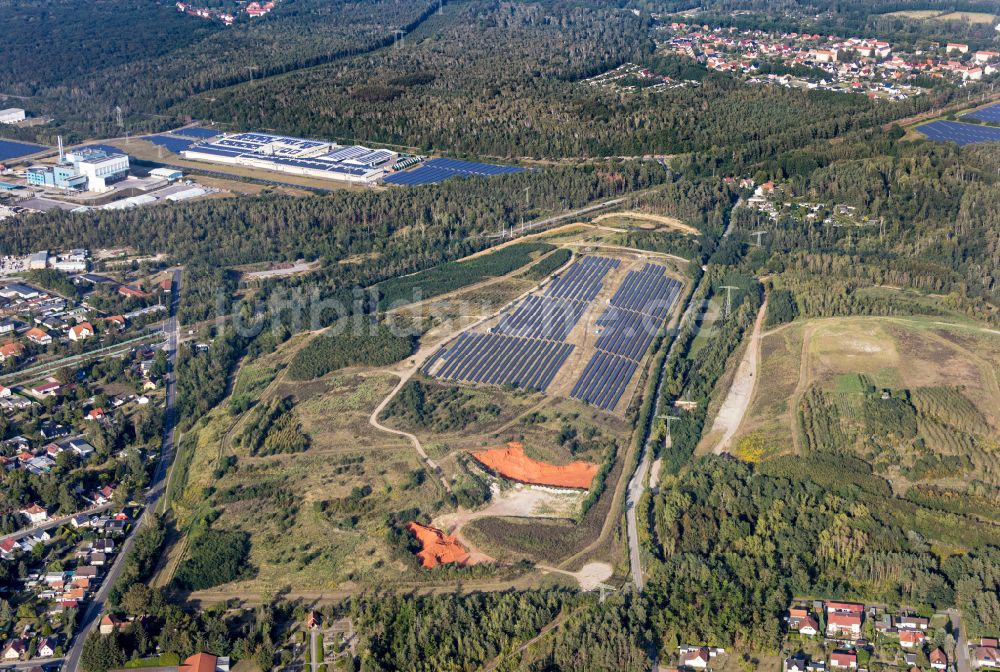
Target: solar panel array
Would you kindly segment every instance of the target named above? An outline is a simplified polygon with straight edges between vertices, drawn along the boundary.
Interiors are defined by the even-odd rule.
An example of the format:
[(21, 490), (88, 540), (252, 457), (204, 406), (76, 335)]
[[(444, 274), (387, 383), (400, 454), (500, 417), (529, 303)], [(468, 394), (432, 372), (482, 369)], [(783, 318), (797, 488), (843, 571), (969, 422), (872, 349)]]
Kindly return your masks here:
[(181, 128), (171, 131), (171, 134), (176, 135), (189, 137), (203, 140), (213, 138), (223, 134), (220, 131), (197, 127), (189, 127), (187, 128)]
[(436, 158), (425, 162), (420, 168), (407, 172), (398, 172), (384, 178), (385, 183), (398, 185), (415, 186), (436, 183), (452, 177), (465, 177), (476, 175), (486, 177), (501, 174), (521, 172), (522, 168), (514, 166), (508, 166), (471, 162), (442, 158)]
[(515, 337), (497, 334), (464, 333), (440, 355), (446, 361), (436, 376), (469, 382), (500, 385), (508, 385), (545, 391), (574, 347), (570, 343)]
[(37, 153), (48, 148), (43, 146), (0, 139), (0, 160), (6, 160)]
[(492, 332), (514, 336), (552, 340), (564, 340), (585, 311), (588, 302), (531, 295), (521, 302), (515, 311), (502, 319)]
[(680, 291), (681, 283), (666, 276), (666, 267), (647, 263), (641, 270), (628, 273), (597, 322), (601, 332), (595, 344), (596, 351), (572, 389), (570, 396), (610, 411), (617, 405), (638, 366), (639, 361), (648, 349), (663, 324)]
[(985, 108), (969, 113), (964, 116), (983, 121), (995, 123), (1000, 123), (1000, 104), (995, 104)]
[(177, 154), (191, 147), (195, 141), (175, 137), (154, 135), (152, 136), (146, 136), (144, 139), (156, 145), (161, 146), (173, 153)]
[(618, 265), (618, 261), (602, 257), (586, 256), (573, 263), (565, 273), (550, 284), (544, 295), (528, 295), (510, 314), (505, 315), (489, 333), (464, 333), (452, 344), (438, 352), (424, 367), (425, 372), (435, 367), (437, 377), (486, 384), (509, 385), (545, 391), (574, 347), (564, 340), (600, 290), (602, 280), (607, 273)]
[(961, 146), (972, 144), (1000, 141), (1000, 128), (942, 120), (938, 120), (920, 126), (916, 129), (931, 140), (936, 141), (954, 142)]
[(604, 276), (612, 269), (619, 265), (619, 260), (603, 257), (587, 256), (574, 263), (565, 273), (555, 278), (548, 286), (545, 292), (546, 296), (572, 299), (589, 302), (599, 293)]

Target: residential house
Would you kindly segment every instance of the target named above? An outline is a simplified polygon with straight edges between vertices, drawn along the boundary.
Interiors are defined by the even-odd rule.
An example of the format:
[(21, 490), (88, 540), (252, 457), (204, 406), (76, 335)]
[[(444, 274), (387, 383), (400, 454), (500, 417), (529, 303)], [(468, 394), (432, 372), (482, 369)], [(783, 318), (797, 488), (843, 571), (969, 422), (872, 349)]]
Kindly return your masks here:
[(188, 658), (177, 668), (179, 672), (230, 672), (230, 662), (228, 657), (220, 657), (206, 653), (198, 653)]
[(90, 496), (91, 501), (96, 505), (102, 505), (110, 502), (114, 494), (114, 489), (110, 486), (105, 486), (93, 492)]
[(927, 630), (929, 623), (929, 619), (921, 617), (905, 616), (898, 616), (896, 619), (896, 626), (901, 629), (922, 630)]
[(50, 421), (45, 421), (40, 424), (39, 432), (43, 439), (50, 440), (66, 436), (69, 434), (69, 430), (66, 426)]
[(89, 564), (96, 567), (101, 567), (106, 565), (107, 561), (107, 555), (102, 552), (94, 552), (89, 555), (88, 560)]
[(115, 315), (104, 318), (106, 323), (117, 328), (117, 329), (121, 330), (125, 329), (126, 325), (126, 319), (121, 315)]
[(124, 624), (122, 620), (113, 614), (109, 613), (103, 616), (99, 624), (99, 634), (106, 635), (112, 634), (121, 628)]
[(43, 329), (38, 327), (34, 327), (26, 333), (26, 338), (33, 343), (37, 345), (46, 346), (52, 343), (52, 338), (50, 334)]
[(90, 526), (90, 518), (86, 515), (80, 514), (72, 517), (70, 522), (73, 527), (78, 529), (88, 527)]
[(0, 385), (0, 398), (8, 398), (12, 396), (13, 392), (10, 388)]
[(100, 575), (100, 570), (97, 566), (87, 565), (76, 568), (73, 574), (74, 578), (78, 577), (90, 579), (97, 579)]
[(24, 352), (24, 346), (20, 343), (13, 341), (0, 345), (0, 363), (19, 358), (23, 356)]
[(95, 332), (93, 325), (89, 321), (85, 321), (71, 327), (68, 332), (68, 336), (71, 341), (80, 341), (93, 336)]
[(150, 296), (150, 294), (142, 289), (126, 285), (122, 285), (118, 287), (118, 293), (126, 297), (131, 297), (146, 298)]
[(857, 656), (855, 652), (849, 651), (838, 650), (831, 653), (830, 658), (830, 667), (837, 669), (857, 669)]
[(680, 666), (695, 669), (707, 669), (710, 658), (710, 654), (707, 647), (691, 647), (682, 649), (679, 661)]
[(35, 503), (21, 510), (21, 514), (27, 517), (30, 522), (34, 524), (38, 524), (47, 520), (48, 518), (47, 510), (39, 505)]
[(22, 639), (14, 639), (7, 643), (3, 650), (2, 655), (3, 660), (8, 661), (15, 661), (21, 659), (27, 651), (27, 643)]
[(920, 630), (901, 629), (899, 632), (900, 646), (907, 649), (921, 646), (926, 638), (926, 633)]
[(102, 408), (94, 408), (89, 410), (83, 418), (87, 421), (95, 421), (102, 420), (107, 416)]
[(785, 659), (783, 665), (783, 672), (806, 672), (807, 661), (802, 654), (798, 654)]
[(13, 538), (9, 538), (0, 540), (0, 557), (4, 560), (10, 560), (14, 558), (16, 550), (20, 548), (18, 542)]
[(55, 655), (57, 644), (54, 638), (50, 637), (44, 637), (39, 640), (36, 655), (43, 658), (49, 658)]
[(995, 667), (1000, 666), (1000, 648), (993, 646), (980, 646), (972, 648), (972, 661), (975, 666), (980, 667)]
[(95, 451), (94, 447), (84, 440), (79, 438), (73, 439), (68, 442), (68, 447), (82, 458), (88, 458)]
[(946, 670), (948, 666), (948, 658), (942, 649), (938, 648), (929, 653), (929, 660), (932, 668), (938, 670)]
[(854, 614), (835, 612), (828, 614), (827, 621), (827, 636), (854, 639), (859, 638), (861, 634), (862, 618), (861, 614)]
[(90, 545), (91, 550), (104, 553), (110, 553), (114, 552), (115, 546), (115, 542), (110, 539), (97, 539), (92, 541)]

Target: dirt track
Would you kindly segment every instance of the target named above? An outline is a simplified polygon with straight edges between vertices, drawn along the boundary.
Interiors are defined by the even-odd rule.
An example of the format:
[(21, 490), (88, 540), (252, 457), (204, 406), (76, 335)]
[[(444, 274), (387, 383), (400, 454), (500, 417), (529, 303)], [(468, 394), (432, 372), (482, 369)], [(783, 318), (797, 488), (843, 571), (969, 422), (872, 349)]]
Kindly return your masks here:
[(641, 219), (652, 221), (683, 232), (694, 235), (699, 235), (700, 231), (694, 227), (674, 218), (634, 211), (625, 211), (602, 214), (594, 219), (595, 223), (603, 220), (618, 217)]
[(710, 437), (721, 433), (721, 437), (712, 451), (717, 454), (727, 452), (734, 436), (739, 428), (748, 409), (757, 383), (760, 353), (760, 338), (767, 304), (766, 300), (759, 310), (745, 354), (739, 365), (733, 382), (726, 398), (719, 410), (712, 427)]

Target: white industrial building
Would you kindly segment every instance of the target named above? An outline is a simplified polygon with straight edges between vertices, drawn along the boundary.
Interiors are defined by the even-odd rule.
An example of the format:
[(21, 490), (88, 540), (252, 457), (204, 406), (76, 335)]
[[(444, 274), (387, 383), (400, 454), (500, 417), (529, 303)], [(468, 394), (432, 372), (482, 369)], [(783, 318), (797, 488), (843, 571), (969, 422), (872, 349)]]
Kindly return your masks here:
[(0, 123), (13, 124), (23, 121), (26, 117), (25, 110), (18, 108), (8, 108), (0, 111)]
[(243, 133), (224, 137), (204, 144), (194, 145), (180, 154), (188, 159), (232, 165), (239, 165), (290, 174), (326, 179), (364, 183), (372, 183), (384, 176), (398, 157), (397, 153), (383, 149), (370, 149), (359, 145), (343, 146), (328, 142), (260, 133)]
[(87, 190), (94, 192), (102, 192), (108, 190), (109, 185), (126, 178), (129, 170), (129, 160), (127, 155), (123, 154), (84, 150), (80, 152), (71, 152), (66, 155), (66, 160), (74, 165), (80, 174), (87, 177)]

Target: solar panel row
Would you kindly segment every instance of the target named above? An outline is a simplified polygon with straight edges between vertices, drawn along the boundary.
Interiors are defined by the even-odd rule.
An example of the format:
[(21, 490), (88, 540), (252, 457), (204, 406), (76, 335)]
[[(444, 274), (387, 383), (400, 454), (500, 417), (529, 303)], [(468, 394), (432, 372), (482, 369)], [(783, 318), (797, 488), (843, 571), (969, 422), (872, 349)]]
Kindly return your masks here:
[(415, 170), (407, 172), (399, 172), (385, 178), (384, 182), (397, 185), (414, 186), (436, 183), (455, 176), (465, 177), (473, 175), (488, 176), (521, 172), (522, 168), (514, 166), (508, 166), (471, 162), (442, 158), (436, 158), (428, 161)]
[(666, 316), (680, 287), (680, 283), (665, 276), (665, 267), (654, 264), (646, 264), (641, 271), (629, 273), (610, 301), (611, 305), (661, 318)]
[(519, 387), (545, 391), (573, 348), (572, 344), (494, 334), (464, 333), (450, 346), (440, 353), (440, 357), (444, 362), (436, 376), (463, 381), (497, 385), (513, 385)]
[(16, 158), (36, 153), (48, 148), (43, 146), (0, 139), (0, 160), (4, 160)]
[(611, 307), (600, 316), (598, 323), (602, 330), (595, 344), (597, 349), (638, 360), (645, 353), (663, 322), (659, 318), (632, 311)]
[(995, 104), (985, 108), (963, 115), (982, 121), (1000, 123), (1000, 104)]
[(646, 264), (641, 270), (629, 272), (610, 301), (610, 305), (597, 320), (601, 332), (595, 344), (596, 350), (571, 392), (570, 396), (610, 411), (617, 405), (638, 365), (639, 361), (649, 347), (666, 318), (679, 293), (680, 283), (666, 276), (666, 268), (655, 264)]
[(215, 137), (221, 135), (221, 132), (215, 130), (197, 127), (189, 127), (187, 128), (181, 128), (171, 131), (172, 134), (200, 139), (206, 139)]
[(1000, 128), (942, 120), (938, 120), (920, 126), (916, 129), (932, 141), (954, 142), (961, 146), (972, 144), (1000, 141)]
[(504, 317), (491, 332), (522, 337), (561, 341), (565, 339), (586, 309), (586, 302), (531, 295), (518, 305), (514, 312)]
[(545, 291), (546, 296), (566, 298), (589, 302), (599, 293), (604, 276), (619, 265), (618, 260), (605, 257), (593, 256), (586, 256), (575, 262), (570, 267), (566, 272), (554, 278)]
[(594, 405), (604, 410), (610, 411), (617, 405), (638, 365), (637, 361), (598, 350), (591, 358), (573, 389), (570, 396)]
[(194, 141), (181, 138), (177, 138), (166, 136), (160, 136), (154, 135), (152, 136), (146, 136), (144, 139), (156, 145), (161, 146), (171, 152), (179, 154), (193, 145)]

